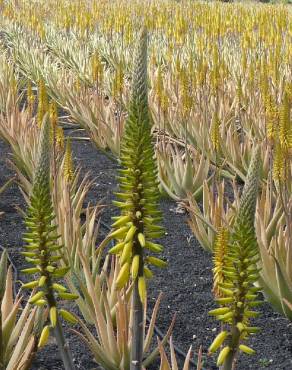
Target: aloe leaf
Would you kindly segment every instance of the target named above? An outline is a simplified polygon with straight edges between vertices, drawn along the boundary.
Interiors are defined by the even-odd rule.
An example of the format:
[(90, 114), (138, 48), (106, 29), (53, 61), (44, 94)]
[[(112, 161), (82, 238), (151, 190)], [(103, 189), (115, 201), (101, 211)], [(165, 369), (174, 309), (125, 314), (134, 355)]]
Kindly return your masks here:
[(283, 271), (282, 270), (277, 260), (275, 258), (274, 260), (276, 268), (276, 276), (278, 285), (280, 301), (282, 307), (282, 311), (283, 311), (285, 316), (291, 320), (292, 320), (292, 313), (291, 311), (284, 302), (283, 299), (285, 299), (288, 301), (292, 301), (292, 287), (290, 286), (289, 285), (289, 281), (287, 277)]
[[(143, 362), (143, 366), (147, 368), (156, 358), (159, 354), (159, 349), (158, 347), (152, 351), (150, 355), (149, 354)], [(163, 338), (161, 342), (162, 346), (166, 345), (165, 344), (169, 339), (172, 333), (175, 321), (176, 316), (174, 316), (166, 334)]]
[(170, 337), (170, 342), (169, 340), (170, 347), (171, 361), (171, 365), (172, 369), (170, 370), (179, 370), (178, 367), (177, 361), (176, 358), (175, 351), (173, 343), (172, 337)]
[(79, 336), (91, 349), (96, 361), (107, 370), (120, 370), (118, 366), (115, 365), (107, 355), (103, 348), (94, 337), (86, 326), (82, 321), (83, 320), (79, 320), (79, 323), (85, 334), (85, 335), (81, 334), (79, 331), (72, 329), (70, 330)]
[(160, 293), (156, 301), (150, 321), (148, 331), (146, 337), (144, 341), (144, 353), (145, 353), (149, 350), (154, 331), (155, 325), (156, 320), (158, 312), (162, 297), (162, 293)]
[(25, 351), (27, 352), (25, 356), (29, 356), (31, 352), (27, 349), (33, 349), (31, 341), (32, 331), (34, 325), (34, 321), (36, 312), (36, 308), (34, 308), (30, 314), (30, 315), (27, 320), (15, 347), (13, 350), (13, 353), (7, 366), (7, 370), (14, 369), (15, 363), (21, 358), (22, 360), (22, 354), (23, 356)]

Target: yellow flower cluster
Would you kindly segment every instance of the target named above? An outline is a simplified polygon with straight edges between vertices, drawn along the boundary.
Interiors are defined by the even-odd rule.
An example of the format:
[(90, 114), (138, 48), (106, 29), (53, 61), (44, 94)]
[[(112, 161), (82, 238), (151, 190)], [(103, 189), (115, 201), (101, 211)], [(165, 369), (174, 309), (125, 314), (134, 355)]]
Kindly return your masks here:
[[(189, 134), (189, 143), (197, 143), (203, 153), (210, 153), (210, 160), (215, 162), (214, 156), (223, 155), (225, 138), (229, 135), (231, 141), (236, 135), (236, 121), (240, 121), (242, 136), (234, 141), (235, 148), (238, 140), (243, 143), (241, 151), (244, 163), (246, 157), (243, 145), (253, 137), (270, 145), (274, 158), (273, 174), (275, 181), (285, 182), (288, 161), (292, 145), (291, 141), (292, 51), (292, 13), (288, 6), (237, 3), (232, 5), (215, 2), (206, 2), (158, 0), (134, 0), (130, 2), (125, 0), (94, 0), (89, 2), (85, 0), (72, 1), (66, 0), (38, 1), (38, 6), (27, 0), (20, 0), (16, 3), (7, 1), (3, 6), (1, 22), (18, 25), (25, 37), (34, 41), (44, 60), (49, 55), (54, 61), (55, 53), (46, 49), (46, 42), (54, 35), (60, 36), (59, 45), (68, 41), (69, 54), (64, 53), (58, 60), (62, 67), (69, 69), (76, 84), (76, 93), (81, 92), (84, 84), (94, 88), (100, 95), (104, 94), (119, 102), (118, 106), (122, 107), (129, 97), (130, 63), (134, 43), (141, 25), (145, 24), (149, 32), (150, 109), (157, 113), (157, 127), (167, 127), (171, 135), (184, 139)], [(240, 158), (231, 162), (241, 172), (245, 166)], [(39, 122), (43, 114), (45, 101), (39, 107)], [(73, 37), (76, 42), (76, 55), (71, 43)], [(42, 102), (42, 85), (38, 91)], [(211, 133), (202, 140), (200, 136)], [(223, 163), (225, 158), (219, 158)], [(28, 103), (33, 106), (32, 100)]]

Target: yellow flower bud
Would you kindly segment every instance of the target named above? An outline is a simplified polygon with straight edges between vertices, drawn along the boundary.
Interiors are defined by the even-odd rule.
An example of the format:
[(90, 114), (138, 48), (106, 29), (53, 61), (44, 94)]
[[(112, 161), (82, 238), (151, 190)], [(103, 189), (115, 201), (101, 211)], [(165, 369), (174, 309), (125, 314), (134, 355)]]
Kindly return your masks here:
[(41, 334), (38, 345), (39, 349), (40, 348), (46, 345), (49, 337), (50, 329), (48, 325), (44, 327)]
[(141, 247), (145, 247), (146, 242), (144, 234), (140, 233), (138, 235), (138, 240), (141, 246)]
[(38, 281), (33, 281), (22, 285), (22, 289), (23, 288), (31, 289), (34, 288), (38, 286)]
[(133, 225), (133, 227), (132, 225), (126, 235), (126, 237), (124, 241), (126, 243), (133, 239), (135, 233), (137, 229), (137, 227)]
[(211, 353), (216, 351), (222, 344), (228, 335), (229, 333), (226, 331), (222, 331), (222, 332), (218, 334), (214, 340), (209, 348), (209, 352)]
[(220, 353), (217, 360), (217, 366), (221, 366), (224, 362), (231, 349), (229, 346), (227, 346), (223, 348)]
[(241, 344), (240, 346), (239, 344), (239, 349), (243, 352), (249, 354), (255, 354), (255, 351), (251, 348), (245, 345)]
[(59, 312), (59, 314), (67, 321), (72, 324), (76, 324), (78, 321), (73, 314), (72, 314), (66, 310), (62, 309), (61, 309), (57, 311)]
[(150, 256), (148, 257), (147, 258), (147, 262), (148, 262), (153, 265), (159, 267), (163, 268), (167, 266), (167, 262), (155, 257)]
[(133, 258), (131, 269), (131, 272), (133, 280), (135, 280), (138, 274), (139, 269), (139, 265), (140, 259), (139, 255), (135, 255)]
[(30, 298), (28, 302), (31, 304), (35, 303), (37, 301), (42, 298), (45, 294), (43, 291), (41, 291), (37, 293), (31, 298)]
[(126, 215), (126, 216), (119, 217), (119, 219), (111, 226), (115, 228), (116, 227), (122, 226), (123, 225), (129, 222), (130, 220), (131, 222), (131, 217), (130, 215)]
[(121, 289), (125, 286), (129, 279), (130, 273), (130, 265), (127, 261), (122, 267), (118, 275), (116, 282), (116, 287), (117, 289)]
[(53, 307), (51, 307), (50, 310), (50, 320), (52, 327), (55, 327), (57, 322), (57, 310), (55, 306)]
[(133, 241), (129, 241), (131, 242), (126, 243), (123, 249), (122, 256), (121, 254), (120, 264), (123, 265), (127, 262), (129, 262), (131, 257), (133, 244)]
[(140, 298), (142, 303), (145, 304), (147, 292), (146, 291), (146, 282), (144, 276), (138, 278), (138, 289)]
[(125, 243), (124, 242), (120, 242), (122, 243), (119, 243), (112, 247), (109, 251), (110, 254), (118, 254), (124, 247)]

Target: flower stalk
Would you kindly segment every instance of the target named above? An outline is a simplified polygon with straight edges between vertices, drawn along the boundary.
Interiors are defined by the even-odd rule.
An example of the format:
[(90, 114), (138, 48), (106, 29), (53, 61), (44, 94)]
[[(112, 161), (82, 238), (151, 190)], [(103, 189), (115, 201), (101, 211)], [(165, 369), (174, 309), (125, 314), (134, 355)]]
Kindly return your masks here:
[(152, 275), (148, 265), (164, 267), (166, 262), (156, 257), (150, 256), (149, 252), (160, 253), (164, 247), (151, 241), (164, 235), (163, 228), (157, 224), (161, 218), (157, 208), (158, 192), (157, 167), (154, 158), (154, 150), (152, 141), (150, 117), (148, 106), (147, 67), (147, 33), (145, 29), (141, 33), (136, 51), (135, 62), (132, 84), (132, 93), (124, 135), (121, 143), (120, 160), (122, 167), (119, 178), (120, 188), (116, 195), (119, 200), (113, 203), (121, 209), (121, 215), (114, 218), (113, 231), (110, 235), (111, 239), (116, 239), (117, 244), (111, 248), (110, 253), (119, 255), (120, 271), (116, 283), (117, 289), (122, 289), (131, 279), (133, 283), (132, 310), (132, 337), (130, 370), (142, 370), (144, 319), (144, 306), (147, 294), (146, 278)]
[[(254, 286), (259, 277), (259, 271), (257, 264), (259, 258), (254, 226), (256, 202), (258, 192), (260, 173), (259, 147), (256, 147), (253, 153), (246, 181), (240, 202), (239, 209), (236, 215), (233, 226), (231, 225), (228, 238), (218, 236), (215, 257), (215, 275), (218, 292), (216, 301), (222, 306), (209, 312), (209, 314), (214, 315), (222, 324), (223, 330), (215, 339), (209, 348), (209, 352), (215, 352), (221, 345), (225, 345), (220, 352), (217, 361), (217, 365), (223, 370), (232, 370), (239, 351), (251, 354), (255, 352), (241, 342), (258, 329), (251, 327), (249, 323), (251, 318), (255, 317), (259, 314), (252, 309), (262, 303), (257, 300), (257, 292), (262, 289)], [(223, 250), (225, 254), (222, 259), (218, 249)], [(218, 280), (218, 267), (220, 271), (220, 280)]]
[(27, 262), (31, 263), (34, 267), (23, 270), (24, 273), (31, 274), (38, 274), (38, 279), (30, 281), (22, 286), (25, 288), (37, 288), (37, 292), (30, 298), (29, 303), (39, 306), (48, 306), (50, 325), (46, 325), (43, 329), (39, 339), (38, 347), (42, 347), (46, 344), (51, 330), (53, 330), (55, 335), (64, 366), (66, 370), (71, 370), (75, 368), (69, 347), (65, 340), (62, 328), (58, 318), (57, 301), (57, 296), (61, 299), (75, 299), (79, 297), (66, 292), (66, 288), (55, 282), (55, 279), (61, 278), (65, 276), (69, 269), (68, 267), (58, 268), (58, 262), (62, 257), (62, 247), (58, 243), (57, 226), (51, 223), (55, 218), (52, 203), (50, 185), (50, 152), (51, 148), (50, 131), (50, 122), (46, 114), (42, 123), (40, 140), (38, 158), (30, 201), (25, 221), (27, 231), (24, 235), (24, 240), (27, 244), (23, 253)]

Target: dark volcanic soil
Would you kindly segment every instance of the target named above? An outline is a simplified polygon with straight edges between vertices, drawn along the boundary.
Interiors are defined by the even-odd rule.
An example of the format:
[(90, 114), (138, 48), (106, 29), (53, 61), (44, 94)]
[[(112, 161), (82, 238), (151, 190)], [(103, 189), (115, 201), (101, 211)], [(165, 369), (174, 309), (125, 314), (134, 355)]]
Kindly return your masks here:
[[(202, 249), (191, 233), (186, 223), (186, 216), (175, 213), (176, 204), (168, 199), (162, 199), (161, 208), (164, 214), (165, 226), (167, 234), (163, 242), (165, 246), (165, 256), (169, 262), (169, 267), (165, 270), (156, 272), (155, 278), (149, 285), (150, 306), (152, 306), (159, 292), (163, 290), (164, 296), (157, 324), (162, 331), (166, 331), (173, 315), (177, 312), (177, 317), (173, 336), (175, 344), (186, 351), (191, 344), (196, 352), (201, 344), (205, 354), (208, 347), (219, 329), (219, 324), (208, 315), (208, 311), (214, 307), (211, 291), (212, 275), (211, 270), (212, 266), (211, 256)], [(262, 327), (261, 333), (250, 339), (250, 344), (257, 352), (255, 356), (241, 355), (237, 369), (259, 369), (292, 370), (292, 325), (289, 321), (277, 314), (265, 302), (260, 309), (261, 313), (260, 317), (254, 320), (254, 325)], [(84, 173), (90, 171), (93, 178), (96, 178), (94, 187), (91, 191), (87, 200), (95, 201), (104, 199), (103, 203), (111, 205), (112, 193), (116, 186), (115, 175), (117, 165), (96, 150), (89, 141), (75, 141), (73, 147), (75, 164), (81, 164)], [(0, 245), (8, 248), (12, 260), (19, 270), (23, 265), (23, 259), (18, 253), (22, 244), (21, 237), (23, 230), (22, 220), (14, 207), (19, 206), (24, 208), (25, 204), (17, 185), (13, 186), (0, 196), (0, 211), (5, 212), (0, 221)], [(63, 369), (55, 343), (51, 343), (43, 350), (39, 352), (33, 366), (33, 370), (52, 370)], [(90, 354), (77, 337), (67, 331), (77, 368), (82, 370), (99, 369), (98, 365), (91, 361)], [(6, 163), (9, 156), (9, 147), (0, 140), (0, 188), (13, 174)], [(216, 369), (214, 357), (206, 357), (205, 362), (205, 369)], [(114, 207), (110, 206), (104, 213), (103, 219), (106, 223), (110, 221), (110, 213)], [(159, 364), (154, 364), (150, 370), (155, 370), (159, 368)]]

